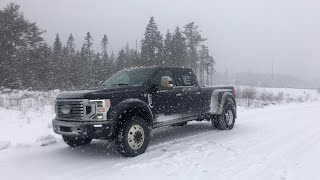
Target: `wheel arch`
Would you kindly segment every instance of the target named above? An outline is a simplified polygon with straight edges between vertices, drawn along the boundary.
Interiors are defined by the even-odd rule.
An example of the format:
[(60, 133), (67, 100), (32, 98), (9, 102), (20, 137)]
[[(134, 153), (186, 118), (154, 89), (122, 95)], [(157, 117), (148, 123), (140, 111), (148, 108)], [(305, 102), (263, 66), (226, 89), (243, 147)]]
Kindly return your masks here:
[(213, 91), (211, 96), (210, 113), (213, 114), (222, 114), (225, 104), (229, 102), (230, 103), (234, 106), (236, 112), (236, 103), (235, 98), (233, 95), (231, 90), (227, 89), (219, 89)]
[(218, 112), (218, 114), (222, 114), (226, 104), (230, 104), (234, 107), (235, 113), (234, 111), (235, 115), (235, 118), (237, 118), (237, 110), (236, 110), (237, 108), (235, 98), (231, 92), (224, 92), (222, 96), (221, 101)]
[(121, 125), (126, 119), (125, 118), (131, 115), (136, 115), (144, 119), (147, 123), (150, 128), (154, 127), (153, 126), (153, 116), (151, 111), (148, 105), (143, 101), (139, 99), (126, 99), (118, 104), (115, 108), (116, 110), (110, 114), (114, 122), (113, 133), (114, 135), (118, 129)]

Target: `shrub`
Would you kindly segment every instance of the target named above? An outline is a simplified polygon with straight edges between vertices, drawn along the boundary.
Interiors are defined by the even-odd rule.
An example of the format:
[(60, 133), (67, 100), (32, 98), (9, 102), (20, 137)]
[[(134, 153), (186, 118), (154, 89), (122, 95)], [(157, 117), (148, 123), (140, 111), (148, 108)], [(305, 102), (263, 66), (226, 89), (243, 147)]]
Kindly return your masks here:
[(259, 100), (266, 101), (273, 101), (275, 98), (272, 92), (263, 91), (260, 95), (259, 98)]
[(257, 90), (255, 88), (251, 87), (245, 87), (247, 88), (243, 88), (240, 95), (241, 95), (240, 98), (254, 100), (252, 99), (256, 99), (257, 95)]
[(275, 96), (275, 100), (279, 101), (283, 101), (284, 99), (284, 93), (282, 92), (278, 92), (277, 96)]

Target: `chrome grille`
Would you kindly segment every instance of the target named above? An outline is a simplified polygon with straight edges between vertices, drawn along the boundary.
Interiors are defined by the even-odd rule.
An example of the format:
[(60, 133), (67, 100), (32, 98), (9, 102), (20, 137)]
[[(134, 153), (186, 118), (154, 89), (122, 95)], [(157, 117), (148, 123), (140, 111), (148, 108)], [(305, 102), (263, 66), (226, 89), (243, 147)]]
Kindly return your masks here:
[[(83, 117), (85, 113), (84, 106), (82, 101), (57, 101), (57, 108), (58, 114), (57, 112), (58, 118), (62, 119), (66, 119), (81, 120)], [(66, 114), (61, 111), (63, 110), (60, 110), (64, 107), (68, 107), (70, 110), (70, 112)]]

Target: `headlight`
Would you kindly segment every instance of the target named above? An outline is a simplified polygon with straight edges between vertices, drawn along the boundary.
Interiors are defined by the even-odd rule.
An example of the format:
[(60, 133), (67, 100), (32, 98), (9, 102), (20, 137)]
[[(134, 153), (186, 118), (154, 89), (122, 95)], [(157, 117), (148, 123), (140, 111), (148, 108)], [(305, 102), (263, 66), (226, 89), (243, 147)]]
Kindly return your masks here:
[(94, 116), (93, 115), (92, 119), (97, 120), (102, 120), (107, 119), (107, 115), (106, 115), (108, 111), (111, 106), (111, 104), (110, 99), (105, 99), (103, 100), (90, 100), (90, 104), (91, 103), (95, 104), (96, 108), (96, 112)]

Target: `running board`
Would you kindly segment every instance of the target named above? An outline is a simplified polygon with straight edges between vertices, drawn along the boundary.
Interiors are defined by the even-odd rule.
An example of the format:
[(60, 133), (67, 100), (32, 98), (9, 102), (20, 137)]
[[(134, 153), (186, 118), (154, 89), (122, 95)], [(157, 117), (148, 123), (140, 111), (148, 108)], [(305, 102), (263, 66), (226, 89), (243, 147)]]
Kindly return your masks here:
[(190, 121), (197, 120), (199, 116), (188, 116), (190, 117), (185, 117), (181, 118), (168, 121), (164, 122), (159, 122), (154, 124), (153, 128), (157, 128), (167, 126), (173, 125), (179, 123), (187, 122)]

